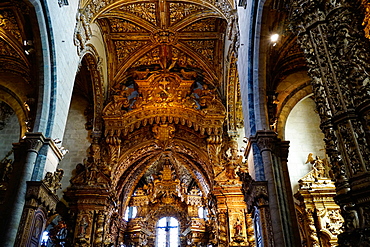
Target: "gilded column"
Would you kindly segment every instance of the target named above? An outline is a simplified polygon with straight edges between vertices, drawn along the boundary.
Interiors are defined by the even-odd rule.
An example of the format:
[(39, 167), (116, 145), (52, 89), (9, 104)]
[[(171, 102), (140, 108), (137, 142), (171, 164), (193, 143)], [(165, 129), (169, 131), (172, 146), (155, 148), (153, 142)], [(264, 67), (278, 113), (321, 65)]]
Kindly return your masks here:
[(370, 83), (369, 42), (365, 37), (362, 24), (364, 17), (364, 9), (359, 0), (299, 0), (293, 9), (292, 14), (293, 27), (299, 36), (298, 40), (306, 56), (313, 87), (317, 109), (321, 118), (321, 129), (325, 135), (326, 151), (330, 158), (335, 179), (336, 191), (336, 202), (340, 205), (345, 222), (344, 226), (345, 232), (339, 238), (339, 246), (359, 246), (370, 241), (370, 200), (368, 196), (370, 192), (370, 153), (369, 149), (370, 137), (370, 96)]

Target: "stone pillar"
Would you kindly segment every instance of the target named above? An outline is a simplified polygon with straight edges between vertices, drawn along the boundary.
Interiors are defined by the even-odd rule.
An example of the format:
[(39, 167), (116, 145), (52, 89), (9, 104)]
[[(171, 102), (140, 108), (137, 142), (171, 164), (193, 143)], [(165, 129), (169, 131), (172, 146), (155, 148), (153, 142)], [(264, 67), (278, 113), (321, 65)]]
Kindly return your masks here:
[(370, 242), (370, 185), (370, 152), (369, 148), (370, 140), (370, 51), (370, 45), (363, 32), (364, 9), (360, 0), (298, 0), (292, 12), (292, 26), (298, 35), (298, 40), (306, 56), (313, 87), (316, 104), (321, 120), (321, 129), (325, 135), (326, 151), (330, 158), (336, 186), (336, 201), (339, 205), (345, 221), (344, 227), (345, 232), (339, 236), (339, 246), (364, 246), (363, 244)]
[(253, 180), (251, 176), (246, 173), (242, 173), (244, 174), (239, 174), (240, 178), (243, 182), (243, 191), (245, 200), (248, 206), (248, 212), (251, 214), (254, 221), (254, 230), (256, 246), (262, 246), (269, 247), (276, 246), (274, 242), (270, 211), (269, 206), (268, 194), (267, 181), (257, 181)]
[(31, 177), (34, 169), (35, 163), (38, 153), (44, 142), (45, 138), (41, 133), (27, 133), (25, 137), (19, 142), (21, 143), (15, 145), (14, 150), (15, 159), (13, 165), (13, 173), (10, 179), (3, 206), (1, 212), (2, 212), (0, 222), (0, 237), (3, 241), (3, 247), (13, 247), (20, 222), (25, 201), (25, 197), (27, 189), (27, 181), (31, 180)]
[(267, 183), (269, 204), (269, 209), (271, 213), (272, 228), (275, 246), (295, 247), (299, 245), (300, 241), (298, 231), (298, 226), (294, 208), (294, 204), (293, 197), (290, 185), (290, 181), (287, 166), (287, 157), (289, 144), (278, 139), (276, 133), (268, 130), (257, 131), (256, 135), (250, 138), (250, 143), (256, 143), (261, 153)]

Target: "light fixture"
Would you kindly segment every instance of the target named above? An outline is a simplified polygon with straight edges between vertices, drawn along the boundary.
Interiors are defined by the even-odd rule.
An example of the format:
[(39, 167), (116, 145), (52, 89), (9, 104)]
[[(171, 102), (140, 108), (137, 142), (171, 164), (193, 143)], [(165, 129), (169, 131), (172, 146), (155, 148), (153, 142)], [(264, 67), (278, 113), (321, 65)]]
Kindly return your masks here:
[(272, 34), (270, 37), (270, 40), (273, 44), (274, 47), (276, 45), (279, 38), (279, 34), (275, 33), (276, 34)]

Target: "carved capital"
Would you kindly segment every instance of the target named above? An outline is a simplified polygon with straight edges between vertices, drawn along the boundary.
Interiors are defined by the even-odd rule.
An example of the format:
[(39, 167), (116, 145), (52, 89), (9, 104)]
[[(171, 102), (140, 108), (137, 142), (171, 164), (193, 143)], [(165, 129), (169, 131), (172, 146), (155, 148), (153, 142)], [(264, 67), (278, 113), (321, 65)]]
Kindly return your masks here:
[(250, 142), (252, 143), (256, 143), (261, 153), (264, 151), (272, 151), (274, 147), (274, 145), (277, 140), (277, 136), (275, 132), (274, 131), (264, 130), (262, 131), (257, 131), (256, 135), (250, 138)]
[(21, 141), (26, 147), (29, 152), (38, 152), (44, 143), (45, 142), (45, 138), (42, 133), (26, 133), (26, 135)]
[(258, 208), (268, 206), (268, 197), (267, 182), (265, 181), (256, 181), (251, 177), (249, 173), (238, 173), (239, 176), (243, 183), (242, 189), (246, 203), (247, 203), (249, 213), (253, 212), (255, 206), (256, 207)]

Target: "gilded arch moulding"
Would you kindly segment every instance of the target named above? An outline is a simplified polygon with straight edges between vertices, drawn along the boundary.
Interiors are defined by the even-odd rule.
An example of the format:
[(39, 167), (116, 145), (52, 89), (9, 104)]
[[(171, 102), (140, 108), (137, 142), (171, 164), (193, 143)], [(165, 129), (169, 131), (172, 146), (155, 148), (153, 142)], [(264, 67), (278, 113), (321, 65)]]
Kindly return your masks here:
[[(180, 165), (188, 171), (195, 180), (199, 181), (200, 187), (204, 194), (208, 194), (212, 187), (211, 168), (207, 154), (186, 142), (176, 139), (172, 144), (164, 149), (158, 146), (151, 141), (148, 141), (139, 146), (135, 146), (121, 155), (116, 167), (113, 168), (114, 171), (111, 177), (113, 187), (117, 188), (116, 190), (120, 195), (125, 189), (124, 193), (129, 195), (133, 193), (133, 190), (138, 181), (150, 167), (153, 164), (159, 161), (164, 157), (169, 157), (172, 163)], [(124, 180), (120, 180), (123, 174), (125, 178)]]
[(96, 51), (94, 47), (89, 44), (85, 50), (81, 54), (80, 65), (81, 67), (82, 60), (85, 58), (90, 72), (92, 85), (93, 90), (93, 117), (92, 128), (95, 132), (102, 131), (103, 124), (102, 115), (104, 100), (105, 96), (103, 71), (102, 68), (102, 59), (98, 56)]

